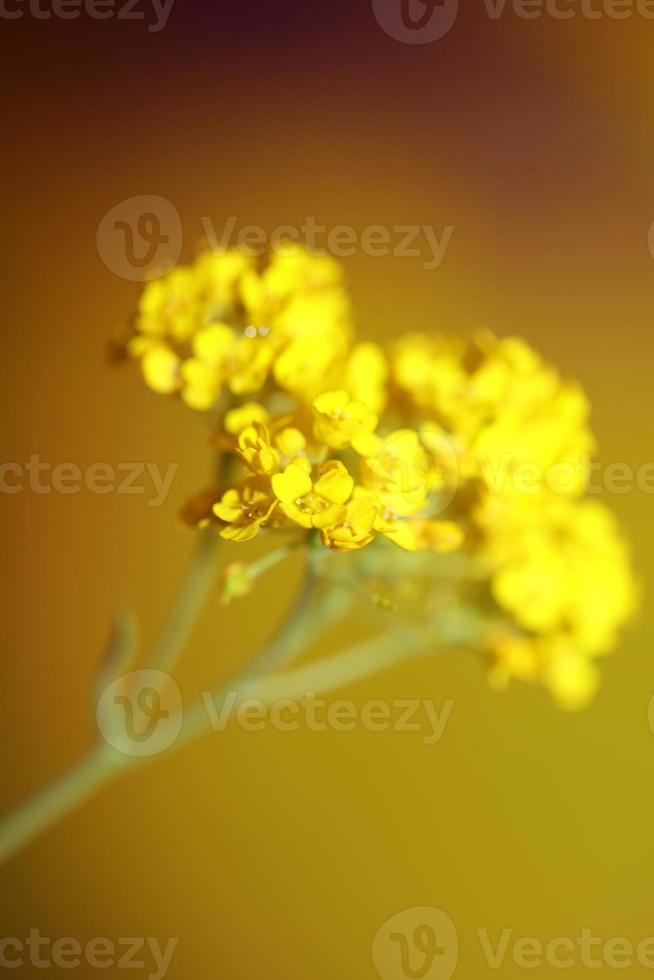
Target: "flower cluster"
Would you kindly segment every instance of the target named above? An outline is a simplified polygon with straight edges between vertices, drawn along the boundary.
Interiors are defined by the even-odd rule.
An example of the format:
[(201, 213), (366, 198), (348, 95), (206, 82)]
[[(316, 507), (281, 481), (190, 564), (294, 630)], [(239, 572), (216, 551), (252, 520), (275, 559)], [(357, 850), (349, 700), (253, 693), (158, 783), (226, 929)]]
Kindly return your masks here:
[(260, 392), (271, 380), (283, 391), (300, 396), (321, 390), (325, 379), (339, 377), (350, 343), (351, 331), (349, 299), (342, 286), (342, 271), (330, 257), (316, 257), (290, 245), (263, 268), (234, 249), (223, 254), (204, 252), (191, 267), (178, 267), (163, 278), (148, 283), (142, 295), (127, 352), (140, 360), (147, 385), (160, 393), (178, 392), (188, 406), (202, 411), (211, 408), (224, 390), (238, 398)]
[[(388, 542), (415, 557), (416, 576), (437, 567), (441, 583), (444, 561), (456, 562), (456, 587), (448, 586), (488, 659), (492, 681), (501, 685), (511, 678), (540, 679), (564, 706), (576, 707), (590, 698), (597, 684), (596, 658), (614, 646), (618, 629), (634, 611), (637, 592), (624, 542), (610, 514), (601, 503), (584, 498), (594, 440), (588, 428), (588, 403), (580, 387), (566, 382), (523, 341), (479, 332), (470, 339), (408, 334), (385, 350), (372, 342), (355, 342), (349, 302), (338, 263), (289, 243), (263, 264), (234, 251), (201, 254), (195, 263), (146, 286), (127, 346), (128, 355), (140, 361), (146, 383), (157, 392), (176, 394), (195, 410), (214, 411), (218, 423), (212, 440), (222, 462), (223, 485), (191, 501), (184, 514), (187, 524), (212, 527), (225, 539), (240, 542), (290, 529), (337, 552), (367, 552), (373, 570), (387, 562)], [(532, 475), (528, 490), (521, 478), (527, 465)]]

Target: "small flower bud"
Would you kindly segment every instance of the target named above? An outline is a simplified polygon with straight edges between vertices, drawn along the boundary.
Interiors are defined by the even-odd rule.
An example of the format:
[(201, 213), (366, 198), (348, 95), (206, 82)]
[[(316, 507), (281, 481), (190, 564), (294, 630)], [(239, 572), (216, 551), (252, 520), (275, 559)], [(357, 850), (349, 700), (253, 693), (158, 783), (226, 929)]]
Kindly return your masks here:
[(233, 599), (246, 597), (252, 590), (253, 583), (248, 566), (241, 562), (236, 562), (229, 565), (224, 571), (222, 577), (222, 581), (221, 600), (225, 605), (230, 603)]

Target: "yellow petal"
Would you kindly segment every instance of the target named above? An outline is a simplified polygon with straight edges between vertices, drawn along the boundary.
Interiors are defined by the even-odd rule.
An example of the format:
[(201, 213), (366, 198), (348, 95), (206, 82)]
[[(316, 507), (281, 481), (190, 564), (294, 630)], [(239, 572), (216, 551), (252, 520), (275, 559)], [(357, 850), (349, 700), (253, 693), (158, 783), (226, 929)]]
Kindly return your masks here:
[(306, 446), (306, 439), (300, 430), (294, 427), (287, 427), (277, 434), (275, 441), (278, 448), (283, 455), (289, 458), (303, 452)]
[(266, 423), (269, 417), (268, 413), (264, 407), (258, 403), (254, 402), (248, 402), (226, 413), (224, 427), (227, 432), (233, 435), (237, 435), (255, 422), (262, 423)]
[(329, 415), (341, 413), (345, 410), (350, 400), (346, 391), (341, 390), (323, 393), (313, 401), (313, 407), (315, 412), (319, 414)]
[(260, 529), (260, 522), (254, 521), (248, 524), (234, 523), (229, 525), (220, 531), (220, 535), (227, 540), (238, 542), (242, 542), (250, 540), (256, 536)]
[(283, 473), (273, 476), (272, 483), (275, 494), (282, 503), (291, 503), (311, 491), (312, 487), (312, 481), (304, 466), (295, 461), (287, 467)]
[(229, 354), (235, 343), (234, 333), (230, 327), (225, 324), (212, 324), (198, 332), (193, 339), (193, 349), (196, 356), (202, 360), (214, 364), (220, 361)]
[(312, 527), (312, 515), (307, 513), (299, 508), (294, 502), (282, 502), (281, 506), (283, 511), (289, 518), (302, 527), (308, 529)]
[(341, 524), (345, 518), (347, 513), (347, 509), (344, 505), (338, 504), (331, 504), (328, 508), (318, 513), (313, 515), (311, 525), (316, 528), (321, 529), (332, 527)]
[(344, 465), (339, 461), (329, 461), (322, 467), (320, 477), (315, 486), (315, 493), (332, 503), (339, 504), (344, 503), (352, 493), (354, 482)]
[(226, 491), (221, 500), (213, 505), (213, 513), (222, 520), (230, 523), (238, 519), (242, 514), (242, 509), (240, 497), (238, 491), (234, 489)]
[(380, 437), (373, 433), (364, 433), (357, 434), (353, 439), (352, 444), (353, 448), (362, 456), (366, 458), (373, 458), (379, 454), (383, 445), (383, 441)]
[(372, 499), (365, 497), (359, 497), (351, 502), (348, 506), (347, 515), (347, 519), (357, 533), (364, 531), (368, 531), (373, 527), (377, 514), (377, 508)]
[(422, 546), (417, 535), (412, 521), (406, 520), (399, 520), (388, 523), (384, 526), (382, 530), (386, 537), (399, 547), (406, 551), (413, 552), (420, 550)]
[(163, 346), (152, 346), (144, 355), (142, 361), (142, 370), (147, 386), (159, 393), (168, 394), (176, 391), (179, 386), (179, 374), (180, 358), (168, 348)]

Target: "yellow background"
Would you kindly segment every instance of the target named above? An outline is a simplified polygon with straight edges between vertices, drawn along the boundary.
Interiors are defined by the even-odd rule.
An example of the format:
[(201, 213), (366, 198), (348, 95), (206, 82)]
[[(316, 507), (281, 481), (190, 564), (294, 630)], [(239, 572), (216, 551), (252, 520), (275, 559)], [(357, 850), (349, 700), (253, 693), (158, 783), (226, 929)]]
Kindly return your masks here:
[[(90, 689), (115, 608), (127, 603), (138, 613), (146, 645), (178, 585), (194, 539), (176, 523), (180, 503), (207, 481), (206, 431), (200, 418), (145, 389), (135, 369), (108, 365), (105, 345), (134, 309), (138, 288), (111, 274), (95, 251), (95, 231), (105, 211), (134, 194), (162, 194), (182, 215), (186, 258), (201, 236), (200, 217), (273, 227), (313, 215), (324, 225), (452, 224), (454, 235), (441, 268), (428, 273), (419, 258), (375, 258), (358, 253), (345, 261), (362, 337), (388, 338), (408, 329), (464, 329), (485, 322), (501, 334), (519, 333), (584, 386), (591, 397), (602, 459), (638, 466), (651, 459), (653, 262), (646, 237), (654, 214), (653, 21), (521, 20), (508, 11), (495, 22), (470, 4), (446, 38), (425, 46), (402, 45), (383, 35), (367, 2), (215, 4), (178, 0), (165, 31), (150, 35), (139, 21), (3, 22), (3, 104), (14, 151), (2, 161), (9, 215), (4, 224), (3, 460), (25, 462), (33, 452), (50, 461), (180, 463), (167, 505), (148, 509), (145, 496), (0, 495), (5, 569), (0, 632), (2, 663), (2, 804), (7, 809), (82, 756), (95, 737)], [(654, 750), (647, 714), (652, 685), (649, 586), (653, 552), (651, 496), (637, 492), (609, 498), (632, 539), (645, 589), (644, 613), (604, 668), (602, 690), (583, 714), (564, 715), (539, 691), (517, 686), (504, 695), (490, 691), (475, 656), (422, 659), (351, 687), (351, 698), (452, 698), (455, 707), (441, 742), (430, 748), (418, 734), (244, 732), (233, 726), (110, 787), (2, 869), (2, 935), (24, 937), (32, 926), (53, 937), (179, 936), (170, 979), (282, 977), (372, 980), (371, 940), (385, 920), (406, 907), (436, 906), (455, 921), (461, 948), (458, 976), (478, 980), (488, 973), (475, 930), (539, 937), (577, 936), (585, 925), (605, 939), (654, 935), (651, 898)], [(271, 632), (299, 582), (300, 562), (262, 580), (256, 595), (226, 610), (214, 600), (196, 633), (180, 674), (182, 689), (191, 693), (246, 659)], [(351, 629), (344, 627), (325, 645), (337, 649)], [(523, 975), (508, 956), (500, 976)], [(66, 971), (85, 980), (97, 970)], [(535, 976), (560, 975), (545, 966)]]

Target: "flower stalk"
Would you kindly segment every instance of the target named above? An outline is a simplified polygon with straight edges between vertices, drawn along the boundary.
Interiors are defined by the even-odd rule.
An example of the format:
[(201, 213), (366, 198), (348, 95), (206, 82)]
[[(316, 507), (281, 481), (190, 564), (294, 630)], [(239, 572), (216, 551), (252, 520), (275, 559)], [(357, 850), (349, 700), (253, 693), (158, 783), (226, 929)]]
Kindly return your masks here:
[[(369, 641), (337, 654), (286, 672), (279, 671), (307, 648), (307, 642), (313, 639), (331, 622), (341, 617), (349, 601), (347, 593), (332, 589), (322, 596), (315, 574), (309, 564), (299, 593), (290, 613), (274, 638), (245, 668), (210, 694), (217, 706), (233, 691), (237, 694), (237, 704), (254, 697), (268, 706), (280, 698), (297, 698), (309, 692), (324, 693), (387, 668), (417, 651), (416, 637), (402, 630)], [(211, 732), (211, 720), (202, 698), (182, 712), (180, 734), (172, 746), (155, 756), (138, 757), (118, 751), (105, 741), (98, 742), (84, 759), (67, 773), (39, 792), (0, 822), (0, 865), (17, 854), (37, 837), (77, 808), (123, 773), (142, 766)], [(217, 558), (216, 536), (207, 531), (203, 536), (165, 626), (146, 665), (161, 671), (169, 670), (182, 652), (204, 603), (210, 594)], [(98, 692), (131, 665), (135, 652), (135, 624), (131, 616), (122, 616), (117, 620), (109, 653), (99, 677)], [(286, 546), (285, 556), (294, 550)]]

